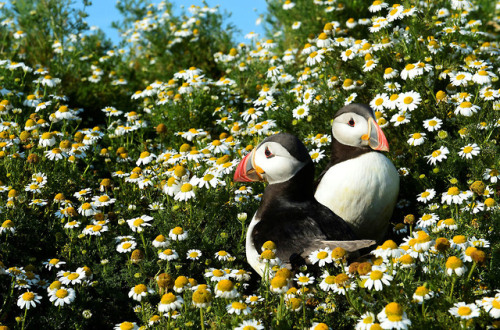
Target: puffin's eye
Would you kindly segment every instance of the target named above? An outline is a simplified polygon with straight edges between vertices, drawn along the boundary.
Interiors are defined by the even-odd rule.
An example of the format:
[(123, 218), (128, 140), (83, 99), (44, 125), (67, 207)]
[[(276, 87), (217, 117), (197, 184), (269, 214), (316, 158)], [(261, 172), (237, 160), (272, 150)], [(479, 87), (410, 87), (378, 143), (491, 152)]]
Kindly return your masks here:
[(355, 125), (355, 121), (351, 118), (348, 123), (349, 126), (354, 127)]
[(265, 154), (266, 158), (270, 158), (274, 157), (274, 154), (270, 151), (268, 147), (266, 147), (265, 152)]

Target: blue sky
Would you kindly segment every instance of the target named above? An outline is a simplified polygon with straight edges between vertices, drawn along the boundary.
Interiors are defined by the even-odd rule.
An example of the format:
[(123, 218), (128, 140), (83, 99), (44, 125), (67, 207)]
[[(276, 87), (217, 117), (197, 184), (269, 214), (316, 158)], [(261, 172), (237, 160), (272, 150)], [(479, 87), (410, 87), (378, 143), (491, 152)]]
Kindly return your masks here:
[[(237, 42), (245, 42), (244, 35), (252, 31), (259, 33), (262, 37), (264, 33), (262, 25), (256, 26), (256, 21), (260, 15), (266, 11), (266, 4), (265, 0), (252, 0), (248, 1), (236, 0), (220, 0), (216, 1), (210, 0), (206, 0), (208, 6), (213, 7), (219, 4), (221, 13), (227, 12), (232, 14), (230, 18), (226, 19), (225, 24), (230, 23), (234, 24), (242, 33), (236, 34), (235, 38)], [(112, 21), (119, 20), (120, 16), (115, 6), (116, 0), (94, 0), (93, 5), (86, 10), (89, 15), (87, 19), (87, 23), (92, 26), (97, 26), (101, 28), (109, 38), (111, 38), (116, 45), (120, 39), (116, 30), (112, 29), (110, 25)], [(172, 2), (174, 6), (174, 12), (177, 16), (181, 11), (181, 6), (187, 8), (192, 5), (204, 6), (202, 0), (176, 0)], [(158, 3), (161, 1), (153, 1), (153, 3)]]

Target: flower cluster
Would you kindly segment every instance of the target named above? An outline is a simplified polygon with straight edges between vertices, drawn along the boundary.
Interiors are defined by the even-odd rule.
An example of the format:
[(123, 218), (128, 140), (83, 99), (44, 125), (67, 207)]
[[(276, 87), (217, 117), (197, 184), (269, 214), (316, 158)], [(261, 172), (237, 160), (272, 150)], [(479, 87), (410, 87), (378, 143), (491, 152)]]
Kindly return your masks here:
[[(97, 29), (89, 29), (74, 9), (49, 3), (46, 7), (21, 8), (19, 1), (0, 8), (0, 139), (0, 289), (6, 312), (0, 319), (8, 326), (110, 328), (117, 329), (207, 327), (245, 329), (284, 328), (413, 328), (497, 327), (500, 316), (500, 294), (498, 254), (500, 236), (498, 197), (500, 178), (498, 143), (500, 116), (500, 47), (494, 30), (500, 22), (500, 3), (483, 0), (458, 0), (410, 3), (379, 1), (268, 1), (269, 36), (247, 33), (245, 44), (231, 42), (231, 29), (221, 29), (223, 17), (217, 8), (190, 6), (178, 17), (167, 0), (152, 5), (125, 0), (116, 4), (123, 15), (121, 48), (111, 45)], [(238, 162), (267, 136), (282, 131), (294, 132), (304, 142), (319, 172), (327, 165), (332, 140), (330, 121), (337, 110), (352, 102), (369, 104), (391, 147), (389, 157), (401, 174), (400, 196), (385, 240), (361, 259), (354, 259), (344, 249), (319, 248), (306, 257), (309, 266), (290, 271), (276, 255), (277, 246), (269, 241), (261, 247), (262, 277), (251, 273), (244, 254), (246, 229), (262, 198), (263, 185), (234, 184), (232, 175)]]

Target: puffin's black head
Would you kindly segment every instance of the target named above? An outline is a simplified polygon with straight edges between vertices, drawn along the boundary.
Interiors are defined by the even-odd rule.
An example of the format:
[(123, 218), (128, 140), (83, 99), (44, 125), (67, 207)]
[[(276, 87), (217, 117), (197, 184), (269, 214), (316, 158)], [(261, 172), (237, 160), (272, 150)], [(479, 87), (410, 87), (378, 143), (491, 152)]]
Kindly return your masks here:
[(336, 112), (334, 119), (345, 113), (352, 113), (357, 114), (367, 120), (371, 118), (375, 119), (375, 115), (373, 111), (369, 106), (365, 104), (356, 103), (352, 103), (350, 104), (345, 106)]
[(354, 103), (356, 104), (350, 104), (342, 108), (335, 114), (332, 126), (332, 135), (341, 144), (353, 147), (366, 148), (382, 151), (389, 151), (389, 148), (387, 140), (383, 132), (375, 120), (375, 116), (373, 110), (367, 105)]
[(244, 182), (265, 180), (272, 184), (288, 181), (307, 164), (312, 163), (310, 156), (306, 148), (298, 138), (291, 134), (284, 133), (280, 133), (269, 137), (264, 140), (250, 153), (239, 163), (234, 176), (234, 181)]

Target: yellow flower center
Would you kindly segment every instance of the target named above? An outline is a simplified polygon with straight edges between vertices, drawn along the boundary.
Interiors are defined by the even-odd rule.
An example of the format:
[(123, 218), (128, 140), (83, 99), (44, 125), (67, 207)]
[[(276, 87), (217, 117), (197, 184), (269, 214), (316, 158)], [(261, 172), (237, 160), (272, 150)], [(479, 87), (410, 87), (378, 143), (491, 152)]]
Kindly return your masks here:
[(417, 288), (415, 292), (415, 295), (419, 296), (423, 296), (422, 297), (428, 294), (429, 293), (429, 289), (423, 286), (421, 286)]
[(270, 241), (266, 241), (262, 246), (263, 249), (268, 250), (275, 250), (276, 248), (276, 246), (274, 242)]
[(219, 281), (217, 285), (217, 289), (220, 291), (225, 291), (223, 292), (231, 291), (234, 287), (234, 285), (232, 281), (226, 279), (222, 279), (224, 280)]
[(472, 103), (471, 102), (467, 102), (466, 100), (466, 102), (462, 102), (460, 105), (461, 108), (470, 108), (472, 107)]
[(321, 323), (317, 324), (314, 328), (314, 330), (327, 330), (330, 328), (324, 323)]
[(130, 330), (134, 328), (134, 324), (130, 322), (124, 322), (120, 324), (120, 330)]
[(167, 249), (162, 252), (164, 255), (169, 255), (167, 256), (173, 255), (173, 250), (171, 249)]
[(396, 249), (398, 246), (395, 242), (391, 240), (388, 240), (384, 242), (382, 246), (382, 249)]
[(457, 235), (453, 237), (453, 242), (457, 244), (462, 244), (466, 242), (467, 240), (465, 236), (463, 235)]
[(174, 283), (176, 287), (181, 288), (188, 284), (189, 282), (188, 278), (184, 276), (179, 276), (175, 281)]
[(80, 274), (78, 273), (72, 273), (70, 274), (66, 277), (70, 280), (75, 280), (79, 278), (80, 276)]
[(276, 289), (277, 288), (281, 288), (287, 285), (287, 280), (285, 277), (277, 276), (271, 280), (271, 286)]
[(61, 287), (62, 283), (59, 281), (54, 281), (49, 287), (50, 290), (59, 289)]
[(141, 218), (137, 218), (139, 219), (135, 219), (133, 222), (133, 226), (136, 227), (140, 227), (144, 222), (145, 221)]
[(98, 232), (98, 231), (102, 230), (103, 226), (102, 228), (102, 225), (94, 225), (92, 228), (92, 229), (94, 232)]
[(431, 239), (429, 235), (424, 231), (418, 231), (417, 236), (416, 242), (419, 243), (425, 243), (430, 241)]
[(466, 316), (471, 314), (472, 312), (471, 308), (466, 306), (461, 306), (460, 308), (459, 306), (457, 313), (461, 316)]
[(182, 235), (184, 233), (183, 228), (178, 226), (179, 227), (176, 227), (172, 229), (172, 233), (175, 235)]
[(22, 295), (22, 299), (25, 301), (30, 301), (34, 300), (35, 296), (34, 293), (30, 292), (27, 292)]
[(370, 274), (370, 279), (375, 280), (379, 280), (383, 278), (383, 272), (378, 270), (373, 270)]
[(331, 275), (327, 276), (324, 280), (326, 284), (327, 283), (329, 285), (334, 284), (335, 282), (336, 277)]
[(192, 191), (192, 185), (189, 183), (184, 183), (181, 187), (181, 192), (185, 192), (184, 193)]
[(299, 298), (291, 298), (288, 302), (288, 303), (293, 310), (295, 310), (299, 308), (301, 306), (302, 302)]
[(100, 201), (98, 202), (107, 202), (111, 199), (106, 195), (102, 195), (104, 196), (100, 196), (98, 200)]
[(192, 298), (193, 302), (201, 304), (203, 303), (207, 303), (211, 301), (211, 294), (208, 290), (204, 289), (197, 289), (193, 294)]
[(378, 98), (375, 102), (376, 105), (379, 106), (383, 104), (384, 100), (382, 98)]
[(348, 282), (349, 278), (346, 274), (342, 273), (336, 276), (335, 275), (335, 280), (334, 280), (337, 285), (342, 286), (346, 286), (344, 285)]
[(410, 265), (413, 264), (414, 260), (410, 255), (407, 254), (402, 256), (398, 259), (402, 264), (406, 265)]
[(176, 301), (176, 296), (172, 293), (167, 293), (163, 295), (161, 299), (161, 304), (168, 304), (172, 303)]
[(231, 305), (233, 309), (243, 310), (243, 309), (247, 308), (247, 305), (245, 303), (237, 302), (233, 302)]
[(372, 316), (368, 316), (363, 319), (363, 323), (368, 324), (370, 324), (374, 322), (374, 320)]
[(492, 198), (487, 198), (484, 202), (484, 204), (488, 207), (493, 207), (496, 203), (494, 199)]
[(215, 270), (211, 273), (216, 277), (222, 277), (225, 273), (222, 271), (218, 269)]
[(324, 251), (322, 251), (318, 253), (317, 256), (318, 259), (324, 259), (328, 257), (328, 253)]
[(414, 69), (415, 67), (415, 65), (413, 64), (409, 64), (405, 66), (405, 69), (408, 71), (410, 71)]
[(298, 282), (303, 283), (308, 283), (310, 280), (310, 278), (306, 276), (301, 276), (298, 278)]
[(58, 291), (57, 289), (55, 296), (56, 294), (56, 297), (60, 298), (64, 298), (68, 296), (69, 294), (67, 290), (65, 289), (59, 289)]
[(261, 258), (264, 259), (268, 260), (273, 259), (276, 257), (274, 252), (271, 250), (264, 250), (261, 254)]
[(132, 245), (131, 243), (127, 242), (126, 242), (122, 244), (122, 248), (125, 250), (130, 248)]
[(10, 220), (5, 220), (2, 224), (2, 228), (10, 228), (14, 227), (14, 223)]
[(346, 87), (348, 87), (352, 85), (353, 84), (353, 80), (351, 79), (345, 79), (344, 83), (342, 84)]
[(198, 252), (194, 251), (196, 252), (191, 252), (189, 255), (189, 257), (194, 258), (198, 257), (199, 253), (198, 255)]
[(393, 302), (388, 304), (385, 308), (385, 312), (387, 316), (388, 319), (393, 322), (401, 321), (402, 319), (403, 313), (403, 309), (401, 305), (397, 303)]
[(474, 149), (470, 146), (467, 146), (463, 148), (463, 153), (467, 154), (472, 152), (473, 150)]
[(460, 259), (454, 256), (450, 256), (446, 262), (446, 268), (451, 269), (455, 269), (461, 267), (462, 267), (463, 263)]
[(404, 101), (405, 104), (411, 104), (413, 102), (413, 98), (410, 96), (406, 96), (408, 97), (405, 97), (403, 101)]
[(430, 194), (430, 192), (426, 191), (422, 193), (421, 196), (422, 197), (424, 198), (429, 196)]
[(340, 247), (334, 248), (331, 254), (332, 258), (337, 260), (340, 259), (344, 258), (345, 254), (346, 256), (346, 251), (342, 248)]
[(454, 219), (450, 218), (444, 220), (444, 224), (449, 225), (454, 225), (455, 223)]
[(176, 167), (174, 171), (174, 175), (177, 177), (183, 177), (186, 173), (187, 172), (185, 168), (184, 167), (179, 165), (179, 166)]
[(460, 190), (456, 187), (451, 187), (450, 189), (449, 187), (447, 194), (450, 195), (455, 196), (460, 194)]
[(424, 214), (421, 219), (424, 221), (426, 221), (432, 219), (432, 215), (428, 214)]

